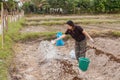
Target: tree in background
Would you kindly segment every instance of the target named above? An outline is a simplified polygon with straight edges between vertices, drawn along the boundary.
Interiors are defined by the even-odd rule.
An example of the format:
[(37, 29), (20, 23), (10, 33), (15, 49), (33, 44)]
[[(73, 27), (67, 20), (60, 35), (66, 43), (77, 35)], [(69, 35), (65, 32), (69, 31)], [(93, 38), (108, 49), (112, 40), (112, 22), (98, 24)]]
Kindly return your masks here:
[[(18, 10), (18, 2), (13, 0), (9, 0), (7, 1), (0, 1), (1, 2), (3, 2), (4, 9), (8, 11), (10, 13), (14, 12)], [(1, 8), (1, 3), (0, 5), (0, 10)]]
[(75, 13), (75, 9), (79, 1), (80, 0), (47, 0), (47, 1), (50, 6), (50, 8), (62, 8), (64, 12), (65, 13), (70, 14), (71, 13)]
[(79, 0), (78, 5), (79, 9), (80, 7), (80, 12), (83, 13), (91, 12), (90, 11), (90, 7), (91, 9), (90, 1), (92, 0)]
[(108, 13), (116, 13), (120, 12), (120, 0), (106, 0), (105, 6), (107, 14)]
[(30, 11), (29, 5), (30, 6), (31, 6), (30, 2), (25, 2), (23, 6), (23, 8), (25, 12), (25, 13), (29, 13)]
[(32, 12), (39, 13), (37, 12), (42, 13), (49, 13), (51, 7), (52, 8), (61, 8), (63, 9), (63, 13), (66, 14), (73, 14), (88, 13), (93, 13), (91, 14), (98, 13), (96, 14), (101, 13), (116, 13), (120, 12), (120, 0), (32, 0), (29, 2), (24, 3), (24, 8), (25, 12)]
[(105, 4), (103, 3), (106, 3), (106, 0), (94, 0), (94, 12), (97, 13), (104, 13), (105, 11)]
[(46, 2), (46, 0), (30, 0), (32, 1), (25, 2), (23, 6), (23, 8), (25, 11), (25, 13), (31, 13), (29, 12), (33, 13), (31, 12), (37, 13), (43, 9), (44, 5), (48, 4)]

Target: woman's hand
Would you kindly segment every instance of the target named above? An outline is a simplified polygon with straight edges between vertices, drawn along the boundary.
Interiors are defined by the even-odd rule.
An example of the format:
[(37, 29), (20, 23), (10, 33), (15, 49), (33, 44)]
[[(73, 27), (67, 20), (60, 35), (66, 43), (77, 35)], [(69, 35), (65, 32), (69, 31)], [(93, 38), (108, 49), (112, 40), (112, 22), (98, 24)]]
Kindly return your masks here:
[(55, 44), (57, 41), (66, 37), (65, 33), (64, 35), (63, 35), (60, 37), (56, 39), (51, 41), (52, 44)]
[(83, 34), (89, 38), (91, 42), (95, 43), (94, 42), (94, 41), (90, 35), (85, 31), (83, 31)]
[(51, 43), (54, 44), (56, 43), (56, 40), (51, 40)]
[(94, 41), (91, 37), (90, 40), (93, 44), (94, 42)]

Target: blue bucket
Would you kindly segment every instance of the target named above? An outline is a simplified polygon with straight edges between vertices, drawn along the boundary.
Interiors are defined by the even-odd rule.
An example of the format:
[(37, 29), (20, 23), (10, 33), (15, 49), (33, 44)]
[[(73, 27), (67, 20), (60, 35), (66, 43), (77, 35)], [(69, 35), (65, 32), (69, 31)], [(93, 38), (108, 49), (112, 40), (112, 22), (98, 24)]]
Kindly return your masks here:
[(83, 71), (87, 71), (89, 66), (90, 60), (89, 58), (81, 57), (79, 59), (79, 68)]
[[(56, 42), (56, 46), (64, 46), (64, 41), (61, 39)], [(62, 36), (62, 32), (58, 32), (56, 36), (58, 38)]]

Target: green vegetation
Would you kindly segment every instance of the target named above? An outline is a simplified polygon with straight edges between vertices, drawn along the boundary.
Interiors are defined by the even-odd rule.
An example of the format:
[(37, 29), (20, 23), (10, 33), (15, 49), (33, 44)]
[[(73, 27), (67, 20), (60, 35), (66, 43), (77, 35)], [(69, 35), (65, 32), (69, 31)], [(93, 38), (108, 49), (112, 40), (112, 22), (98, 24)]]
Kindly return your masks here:
[[(115, 14), (117, 15), (115, 16), (109, 15), (112, 17), (107, 17), (106, 15), (106, 19), (100, 19), (100, 17), (91, 17), (93, 18), (86, 17), (82, 18), (78, 17), (66, 18), (59, 18), (61, 17), (57, 18), (52, 17), (54, 18), (35, 18), (37, 19), (34, 18), (30, 19), (32, 18), (28, 18), (27, 17), (26, 22), (38, 22), (36, 23), (40, 22), (44, 22), (43, 21), (47, 22), (56, 21), (65, 21), (69, 20), (80, 21), (84, 21), (82, 22), (87, 21), (101, 21), (99, 20), (103, 21), (107, 20), (111, 21), (110, 20), (114, 21), (112, 20), (120, 21), (117, 19), (115, 19), (120, 17), (120, 15)], [(105, 16), (105, 15), (104, 14), (104, 16)]]
[[(110, 20), (109, 18), (109, 20), (95, 19), (75, 19), (77, 20), (72, 20), (77, 24), (95, 24), (108, 23), (120, 23), (120, 20)], [(54, 20), (50, 20), (52, 21), (47, 21), (39, 22), (33, 21), (30, 23), (27, 22), (23, 25), (28, 25), (32, 26), (43, 25), (49, 26), (54, 25), (61, 25), (65, 24), (67, 20), (59, 20), (61, 21), (57, 20), (56, 21)]]
[(100, 20), (96, 18), (78, 18), (80, 17), (76, 18), (77, 17), (73, 18), (75, 17), (71, 18), (48, 18), (44, 19), (46, 18), (42, 18), (38, 19), (40, 18), (36, 19), (26, 19), (26, 21), (30, 22), (28, 21), (40, 22), (42, 20), (43, 21), (47, 21), (45, 22), (49, 21), (47, 22), (54, 21), (62, 21), (73, 20), (77, 21), (78, 19), (80, 21), (89, 20), (87, 19), (92, 20)]
[[(41, 20), (44, 21), (58, 21), (63, 20), (61, 21), (65, 20), (67, 21), (68, 20), (81, 20), (81, 18), (45, 18), (47, 19), (43, 18), (38, 19), (40, 18), (36, 19), (27, 19), (25, 20), (29, 22), (30, 21), (40, 22)], [(83, 19), (82, 18), (82, 20), (83, 20)]]
[(111, 31), (110, 34), (111, 35), (116, 37), (120, 37), (120, 31)]
[(7, 80), (7, 73), (8, 75), (6, 65), (4, 62), (0, 61), (0, 80)]
[(120, 0), (31, 0), (30, 2), (26, 2), (24, 5), (24, 7), (23, 7), (26, 12), (27, 13), (32, 12), (36, 13), (40, 13), (49, 14), (50, 12), (50, 8), (61, 8), (63, 9), (63, 13), (66, 14), (75, 14), (86, 13), (93, 14), (94, 12), (94, 14), (98, 13), (96, 14), (105, 13), (119, 13), (120, 11)]
[[(12, 47), (14, 44), (14, 39), (19, 37), (19, 29), (22, 28), (21, 24), (19, 24), (23, 22), (23, 20), (20, 20), (20, 21), (12, 23), (9, 23), (9, 28), (8, 32), (5, 32), (5, 39), (4, 48), (1, 47), (1, 43), (0, 46), (0, 80), (7, 80), (8, 73), (8, 69), (10, 65), (13, 55)], [(1, 41), (1, 34), (0, 36), (0, 43)]]
[(26, 42), (24, 41), (34, 40), (38, 38), (41, 38), (42, 40), (47, 39), (47, 40), (55, 37), (54, 35), (58, 32), (36, 32), (34, 33), (23, 33), (17, 41), (19, 41)]
[(14, 10), (19, 7), (18, 6), (18, 4), (17, 6), (18, 2), (14, 0), (10, 0), (6, 1), (7, 0), (1, 0), (0, 3), (0, 11), (1, 9), (1, 2), (3, 2), (4, 8), (5, 9), (10, 10), (8, 11)]

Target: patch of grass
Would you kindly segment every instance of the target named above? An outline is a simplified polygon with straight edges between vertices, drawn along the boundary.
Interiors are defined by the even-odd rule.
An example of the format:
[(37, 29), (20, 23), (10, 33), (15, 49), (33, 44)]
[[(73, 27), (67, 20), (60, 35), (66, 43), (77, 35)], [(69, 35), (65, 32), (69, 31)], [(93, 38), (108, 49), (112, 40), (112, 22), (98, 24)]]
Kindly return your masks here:
[(54, 25), (61, 25), (65, 24), (65, 21), (58, 22), (56, 21), (53, 21), (49, 22), (42, 22), (41, 25), (51, 26)]
[(25, 33), (21, 34), (20, 38), (16, 41), (20, 41), (25, 42), (27, 41), (34, 40), (41, 37), (41, 38), (48, 39), (53, 38), (57, 32), (35, 32), (31, 33)]
[[(96, 24), (107, 23), (119, 23), (120, 21), (120, 20), (106, 20), (92, 19), (85, 19), (81, 20), (72, 20), (77, 24), (94, 24), (92, 23)], [(32, 22), (28, 24), (28, 22), (27, 22), (23, 25), (28, 26), (33, 26), (44, 25), (48, 26), (57, 25), (62, 25), (66, 23), (66, 20), (61, 20), (63, 21), (51, 21), (37, 22)]]
[(116, 37), (120, 37), (120, 31), (112, 31), (111, 30), (110, 35)]
[[(0, 80), (7, 80), (8, 73), (8, 69), (12, 60), (13, 54), (12, 45), (13, 47), (14, 41), (14, 40), (18, 38), (19, 36), (19, 29), (22, 28), (21, 23), (25, 21), (22, 19), (16, 22), (9, 23), (9, 27), (8, 32), (5, 32), (5, 38), (4, 47), (3, 49), (0, 43), (0, 59), (2, 62), (0, 62)], [(1, 43), (1, 34), (0, 36), (0, 41)]]
[(105, 31), (91, 30), (88, 30), (90, 31), (86, 31), (93, 37), (106, 37), (115, 38), (119, 38), (120, 36), (120, 31), (115, 31), (111, 30)]
[(41, 20), (44, 21), (58, 21), (65, 20), (63, 21), (72, 20), (84, 20), (84, 18), (45, 18), (47, 19), (43, 18), (38, 18), (34, 19), (26, 19), (27, 22), (32, 22), (32, 21), (36, 22), (40, 22)]
[(4, 62), (0, 62), (0, 80), (7, 80), (7, 69)]
[[(43, 21), (51, 21), (51, 20), (55, 21), (58, 20), (56, 21), (61, 20), (78, 20), (89, 19), (87, 20), (94, 19), (103, 19), (100, 17), (104, 17), (103, 20), (104, 18), (107, 19), (115, 19), (120, 17), (120, 14), (106, 14), (92, 15), (80, 15), (82, 16), (78, 15), (67, 15), (57, 16), (55, 15), (51, 17), (51, 15), (46, 15), (48, 16), (44, 15), (40, 15), (33, 14), (29, 15), (26, 15), (26, 21), (37, 21), (38, 22), (42, 20)], [(37, 17), (38, 18), (33, 17), (33, 15)], [(46, 17), (43, 17), (44, 16)]]

